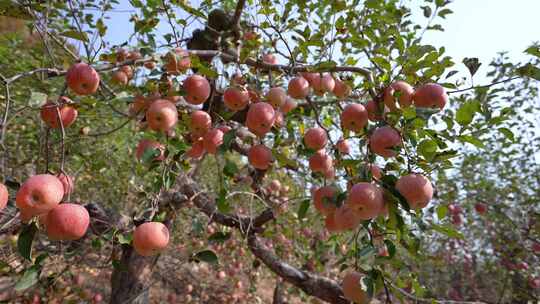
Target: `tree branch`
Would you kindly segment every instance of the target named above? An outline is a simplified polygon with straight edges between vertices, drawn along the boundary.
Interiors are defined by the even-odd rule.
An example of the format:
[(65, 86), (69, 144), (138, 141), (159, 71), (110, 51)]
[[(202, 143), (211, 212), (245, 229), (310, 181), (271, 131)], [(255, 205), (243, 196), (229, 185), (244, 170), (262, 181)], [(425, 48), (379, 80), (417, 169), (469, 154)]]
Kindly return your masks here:
[(407, 297), (417, 302), (435, 303), (444, 304), (485, 304), (485, 302), (477, 301), (465, 301), (443, 300), (439, 300), (428, 298), (423, 298), (417, 297), (398, 287), (388, 281), (388, 282), (392, 288), (398, 291)]
[[(346, 66), (337, 66), (324, 69), (320, 69), (316, 66), (312, 65), (292, 65), (270, 64), (250, 58), (245, 59), (245, 61), (241, 62), (239, 57), (221, 51), (213, 50), (188, 50), (189, 54), (199, 56), (203, 58), (210, 58), (218, 56), (227, 61), (243, 64), (254, 67), (258, 69), (269, 71), (289, 71), (290, 73), (311, 71), (326, 72), (351, 72), (360, 74), (366, 78), (366, 80), (372, 84), (374, 83), (372, 74), (370, 70), (362, 67)], [(5, 81), (7, 83), (11, 83), (21, 78), (33, 75), (33, 74), (41, 72), (46, 73), (49, 78), (53, 77), (64, 76), (67, 71), (50, 68), (42, 68), (15, 75)], [(141, 64), (148, 61), (154, 61), (153, 57), (146, 58), (135, 60), (127, 60), (116, 64), (108, 63), (94, 67), (97, 72), (105, 72), (113, 70), (126, 65), (132, 65)], [(373, 98), (376, 96), (374, 89), (370, 89), (369, 91)]]
[(248, 246), (253, 254), (265, 264), (268, 268), (286, 281), (294, 285), (310, 295), (331, 303), (338, 304), (349, 304), (350, 302), (343, 297), (343, 292), (339, 284), (336, 282), (327, 278), (305, 271), (300, 270), (289, 264), (282, 261), (271, 251), (262, 245), (255, 234), (252, 233), (248, 235)]
[(350, 302), (343, 297), (343, 293), (340, 286), (337, 282), (297, 268), (282, 261), (271, 251), (263, 246), (258, 239), (256, 234), (262, 231), (261, 226), (270, 220), (274, 218), (272, 210), (268, 208), (255, 218), (247, 217), (243, 217), (233, 214), (224, 214), (218, 211), (214, 200), (205, 193), (200, 191), (197, 184), (191, 179), (185, 175), (179, 177), (177, 183), (179, 196), (185, 197), (193, 202), (197, 208), (207, 215), (211, 220), (222, 225), (239, 229), (243, 234), (247, 236), (248, 246), (252, 253), (266, 265), (275, 273), (286, 281), (301, 289), (309, 295), (314, 296), (330, 303), (341, 304), (349, 304)]
[(513, 77), (501, 80), (501, 81), (494, 82), (489, 84), (477, 86), (472, 86), (468, 88), (456, 90), (454, 91), (449, 91), (448, 94), (452, 94), (462, 92), (479, 88), (487, 88), (496, 85), (512, 81), (518, 79), (523, 78), (520, 76), (515, 76), (517, 77)]
[(240, 20), (241, 14), (245, 5), (246, 0), (238, 0), (237, 4), (233, 18), (233, 23), (232, 21), (233, 28), (238, 29), (239, 29)]

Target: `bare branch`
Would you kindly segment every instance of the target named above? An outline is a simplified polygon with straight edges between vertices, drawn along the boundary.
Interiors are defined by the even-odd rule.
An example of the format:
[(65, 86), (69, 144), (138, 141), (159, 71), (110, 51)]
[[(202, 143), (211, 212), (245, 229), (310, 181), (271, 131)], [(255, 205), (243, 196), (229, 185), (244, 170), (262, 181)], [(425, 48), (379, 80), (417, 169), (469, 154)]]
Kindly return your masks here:
[(162, 0), (163, 7), (165, 11), (168, 21), (169, 24), (173, 32), (174, 37), (175, 39), (176, 47), (178, 47), (180, 46), (179, 37), (176, 31), (176, 29), (170, 13), (169, 12), (169, 8), (166, 4), (166, 0)]
[(327, 278), (305, 271), (300, 270), (281, 260), (272, 252), (261, 244), (256, 235), (252, 233), (248, 236), (248, 245), (252, 253), (265, 264), (268, 268), (286, 281), (301, 289), (309, 295), (314, 296), (330, 303), (341, 304), (349, 304), (350, 302), (343, 297), (343, 293), (340, 285), (336, 282)]
[(523, 77), (519, 76), (515, 76), (517, 77), (513, 77), (505, 79), (485, 85), (476, 86), (472, 86), (468, 88), (456, 90), (454, 91), (449, 91), (448, 94), (452, 94), (462, 92), (479, 88), (487, 88), (496, 85), (512, 81), (517, 79), (521, 79)]
[(268, 208), (255, 218), (247, 217), (242, 217), (235, 214), (224, 214), (218, 211), (214, 200), (205, 193), (200, 191), (197, 184), (192, 180), (186, 176), (180, 176), (178, 182), (179, 192), (186, 197), (191, 199), (195, 205), (199, 209), (215, 222), (225, 226), (237, 228), (247, 236), (248, 246), (254, 255), (270, 268), (275, 273), (286, 281), (301, 289), (308, 294), (326, 301), (330, 303), (343, 304), (349, 304), (350, 302), (344, 298), (340, 285), (336, 282), (327, 278), (305, 271), (298, 269), (293, 266), (282, 261), (271, 251), (263, 246), (258, 239), (256, 234), (262, 230), (260, 226), (274, 218), (272, 211)]
[(434, 303), (445, 304), (485, 304), (485, 302), (477, 301), (465, 301), (443, 300), (439, 300), (428, 298), (423, 298), (417, 297), (400, 288), (396, 286), (390, 282), (388, 282), (392, 287), (394, 289), (398, 291), (407, 297), (415, 301), (416, 302)]
[(237, 4), (233, 18), (233, 23), (232, 21), (233, 28), (238, 29), (239, 29), (240, 20), (241, 14), (245, 5), (246, 0), (239, 0), (237, 3)]

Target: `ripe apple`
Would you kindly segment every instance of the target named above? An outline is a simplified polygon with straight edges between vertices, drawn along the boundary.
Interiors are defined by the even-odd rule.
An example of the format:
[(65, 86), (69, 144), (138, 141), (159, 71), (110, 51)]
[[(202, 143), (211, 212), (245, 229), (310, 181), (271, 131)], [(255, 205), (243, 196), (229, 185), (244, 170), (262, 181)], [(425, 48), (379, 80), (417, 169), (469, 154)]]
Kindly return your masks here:
[(377, 154), (386, 158), (392, 157), (397, 155), (396, 148), (401, 146), (401, 137), (397, 131), (393, 128), (389, 126), (384, 126), (376, 129), (370, 137), (369, 142), (370, 148), (373, 153)]
[(368, 121), (368, 113), (362, 104), (350, 104), (346, 106), (341, 115), (341, 122), (344, 129), (352, 131), (358, 133), (362, 132)]
[(336, 143), (336, 147), (340, 153), (345, 154), (349, 154), (350, 152), (350, 146), (347, 140), (345, 139), (341, 139)]
[(325, 94), (327, 92), (331, 92), (334, 90), (335, 86), (335, 81), (331, 74), (326, 73), (322, 75), (318, 74), (317, 75), (313, 80), (311, 84), (316, 95), (321, 96)]
[(9, 193), (7, 188), (4, 184), (0, 183), (0, 211), (5, 208), (8, 202), (9, 197)]
[(265, 102), (260, 102), (250, 105), (247, 115), (246, 120), (246, 125), (250, 131), (260, 137), (262, 137), (269, 132), (274, 124), (275, 120), (275, 112), (272, 106)]
[(167, 100), (163, 99), (158, 99), (151, 103), (146, 113), (146, 119), (148, 123), (149, 128), (155, 131), (167, 132), (173, 128), (176, 124), (178, 120), (178, 113), (175, 105), (171, 102)]
[(367, 294), (363, 289), (361, 279), (362, 281), (362, 276), (359, 272), (352, 271), (347, 273), (344, 278), (342, 283), (342, 287), (345, 298), (358, 304), (366, 304), (369, 302), (369, 298)]
[(166, 54), (164, 58), (165, 64), (165, 68), (167, 72), (173, 75), (178, 75), (187, 71), (191, 66), (191, 62), (189, 52), (183, 49), (179, 48), (175, 48), (174, 50)]
[(419, 174), (411, 174), (400, 177), (397, 182), (395, 186), (397, 191), (406, 199), (411, 209), (417, 209), (424, 208), (429, 202), (433, 196), (433, 188), (430, 181), (424, 176)]
[(529, 280), (529, 286), (534, 289), (539, 289), (540, 287), (540, 277), (531, 277)]
[(81, 62), (73, 65), (69, 68), (66, 74), (66, 78), (67, 86), (74, 92), (79, 95), (88, 95), (92, 94), (96, 92), (99, 86), (100, 82), (100, 77), (94, 68), (87, 64)]
[(393, 83), (388, 87), (384, 90), (384, 94), (383, 99), (385, 104), (391, 111), (395, 111), (397, 109), (396, 105), (396, 96), (400, 95), (397, 99), (401, 109), (410, 106), (412, 103), (412, 99), (414, 92), (414, 88), (407, 83), (403, 81), (398, 81)]
[(203, 141), (204, 149), (210, 154), (216, 154), (218, 148), (223, 142), (223, 135), (224, 135), (222, 131), (216, 128), (217, 129), (212, 129), (206, 133), (203, 137)]
[(333, 91), (334, 95), (338, 98), (340, 99), (344, 99), (348, 97), (349, 96), (351, 92), (351, 88), (347, 83), (342, 81), (338, 79), (336, 79), (335, 84)]
[(474, 207), (476, 211), (480, 214), (485, 214), (487, 211), (487, 205), (483, 203), (476, 203)]
[(445, 90), (441, 85), (433, 83), (428, 83), (416, 89), (416, 90), (413, 96), (413, 102), (416, 107), (433, 108), (438, 108), (442, 110), (447, 103), (449, 98)]
[[(76, 119), (78, 115), (78, 111), (74, 107), (67, 104), (72, 102), (68, 97), (61, 97), (59, 100), (59, 106), (53, 102), (48, 102), (41, 107), (40, 115), (45, 124), (51, 128), (61, 128), (62, 125), (65, 129), (66, 128), (73, 124)], [(59, 124), (61, 120), (62, 124)]]
[(64, 195), (64, 187), (60, 180), (56, 176), (48, 174), (38, 174), (40, 175), (35, 175), (27, 179), (21, 186), (16, 195), (16, 204), (22, 213), (31, 217), (37, 215), (49, 212), (59, 204)]
[(122, 71), (121, 70), (117, 70), (113, 72), (111, 78), (113, 83), (118, 84), (116, 85), (124, 86), (128, 84), (129, 80), (128, 75)]
[(342, 230), (354, 230), (360, 224), (362, 220), (358, 213), (347, 204), (345, 204), (335, 210), (334, 215), (334, 220)]
[(346, 200), (346, 204), (355, 212), (360, 219), (364, 220), (368, 220), (377, 217), (381, 211), (383, 204), (383, 193), (381, 189), (374, 184), (365, 182), (361, 182), (356, 184), (350, 189)]
[(89, 225), (90, 220), (88, 211), (82, 205), (68, 203), (64, 203), (57, 206), (45, 215), (44, 224), (46, 228), (47, 236), (52, 240), (76, 240), (82, 238), (86, 232)]
[(154, 140), (148, 139), (144, 139), (140, 140), (137, 146), (135, 154), (136, 158), (140, 161), (142, 158), (145, 152), (149, 149), (155, 150), (159, 150), (159, 154), (153, 158), (153, 160), (160, 161), (164, 160), (165, 158), (165, 146)]
[(225, 90), (223, 96), (223, 100), (226, 107), (233, 111), (240, 111), (244, 109), (248, 105), (250, 100), (248, 91), (243, 88), (239, 87), (230, 87)]
[(212, 120), (210, 115), (206, 112), (201, 110), (197, 110), (190, 114), (191, 121), (190, 119), (190, 129), (192, 133), (193, 134), (197, 136), (202, 136), (207, 132), (210, 130), (212, 124)]
[(281, 112), (286, 115), (287, 114), (291, 111), (295, 109), (297, 107), (297, 103), (291, 97), (287, 97), (285, 102), (282, 106), (281, 108)]
[(267, 170), (270, 165), (272, 158), (272, 153), (270, 149), (264, 145), (260, 144), (259, 145), (255, 145), (250, 148), (248, 152), (248, 160), (251, 165), (255, 168), (262, 170)]
[(204, 146), (202, 138), (201, 138), (194, 140), (191, 147), (186, 153), (187, 156), (194, 159), (198, 159), (202, 157), (204, 154), (205, 153)]
[(337, 196), (337, 191), (335, 187), (331, 186), (324, 186), (319, 188), (314, 192), (313, 197), (315, 207), (321, 214), (325, 216), (329, 216), (333, 215), (337, 208), (334, 202)]
[(159, 253), (163, 251), (167, 246), (169, 242), (169, 231), (167, 227), (163, 224), (159, 222), (146, 222), (136, 227), (133, 234), (133, 246), (135, 250), (139, 255), (144, 256), (151, 256)]
[(265, 63), (274, 65), (278, 64), (278, 61), (276, 56), (272, 54), (267, 53), (262, 56), (262, 61)]
[(288, 88), (288, 93), (292, 98), (301, 99), (305, 98), (308, 96), (310, 87), (309, 82), (303, 77), (299, 76), (294, 78), (289, 81)]
[(286, 92), (283, 88), (279, 87), (272, 87), (274, 88), (270, 88), (266, 95), (266, 100), (274, 109), (278, 109), (284, 105), (286, 101), (287, 97), (287, 93)]
[(319, 127), (316, 127), (308, 129), (304, 135), (304, 142), (306, 146), (307, 147), (313, 150), (319, 150), (325, 147), (327, 143), (328, 139), (327, 135), (325, 130)]
[(189, 103), (194, 105), (198, 105), (204, 103), (209, 97), (211, 92), (211, 88), (209, 83), (207, 79), (199, 75), (192, 75), (185, 79), (183, 83), (183, 88), (186, 93), (185, 100)]
[(373, 100), (371, 100), (366, 103), (365, 108), (368, 113), (368, 118), (369, 120), (374, 122), (378, 121), (383, 120), (383, 111), (379, 109), (378, 103)]
[(328, 155), (326, 154), (324, 150), (320, 150), (316, 152), (309, 158), (309, 165), (310, 169), (314, 172), (317, 172), (324, 173), (330, 170), (333, 166), (333, 162), (332, 158)]

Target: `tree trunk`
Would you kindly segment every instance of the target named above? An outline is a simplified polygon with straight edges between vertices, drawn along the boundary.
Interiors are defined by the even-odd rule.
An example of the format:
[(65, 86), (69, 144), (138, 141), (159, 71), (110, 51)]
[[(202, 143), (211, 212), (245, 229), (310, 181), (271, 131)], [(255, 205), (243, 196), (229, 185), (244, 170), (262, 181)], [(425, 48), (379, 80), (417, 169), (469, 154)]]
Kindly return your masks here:
[(279, 278), (276, 281), (276, 283), (273, 296), (273, 304), (286, 304), (283, 298), (283, 284)]
[(157, 262), (159, 255), (150, 257), (144, 257), (137, 254), (131, 246), (127, 245), (122, 245), (122, 256), (119, 265), (114, 268), (111, 279), (111, 293), (110, 304), (145, 304), (149, 303), (149, 290), (153, 269)]

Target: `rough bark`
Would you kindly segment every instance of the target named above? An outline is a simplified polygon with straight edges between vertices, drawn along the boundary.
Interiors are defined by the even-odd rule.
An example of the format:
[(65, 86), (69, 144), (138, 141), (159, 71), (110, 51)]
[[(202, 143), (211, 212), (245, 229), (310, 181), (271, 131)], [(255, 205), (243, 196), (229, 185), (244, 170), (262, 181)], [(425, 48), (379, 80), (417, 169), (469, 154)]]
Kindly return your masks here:
[(145, 257), (138, 255), (130, 245), (122, 245), (122, 254), (119, 266), (114, 269), (111, 279), (111, 294), (110, 303), (113, 304), (144, 304), (149, 303), (149, 296), (148, 291), (151, 281), (153, 269), (157, 262), (159, 256)]
[(309, 295), (313, 296), (330, 303), (337, 304), (349, 304), (350, 302), (344, 298), (342, 290), (338, 283), (330, 279), (305, 271), (299, 269), (281, 260), (271, 251), (263, 246), (258, 240), (257, 236), (251, 233), (248, 237), (248, 245), (252, 253), (259, 259), (273, 272), (286, 281), (299, 288)]
[(284, 302), (283, 291), (283, 284), (279, 279), (277, 280), (276, 281), (276, 285), (274, 290), (273, 299), (273, 304), (286, 304), (285, 300)]

